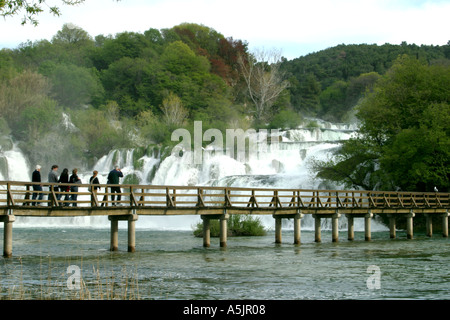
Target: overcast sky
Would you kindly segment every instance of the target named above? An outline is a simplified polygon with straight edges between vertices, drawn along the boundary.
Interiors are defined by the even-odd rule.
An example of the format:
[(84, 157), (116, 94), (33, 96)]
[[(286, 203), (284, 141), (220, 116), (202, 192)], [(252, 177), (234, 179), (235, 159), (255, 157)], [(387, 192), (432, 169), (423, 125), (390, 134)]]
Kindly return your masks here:
[(445, 45), (450, 39), (450, 0), (265, 0), (122, 0), (118, 2), (111, 0), (85, 0), (85, 3), (77, 6), (61, 6), (61, 0), (46, 0), (50, 4), (56, 4), (62, 8), (62, 14), (59, 18), (45, 12), (37, 16), (39, 26), (21, 25), (22, 13), (12, 18), (0, 19), (0, 48), (16, 48), (20, 43), (45, 39), (50, 40), (65, 23), (72, 23), (85, 30), (93, 37), (101, 34), (106, 35), (129, 31), (142, 33), (151, 28), (170, 28), (183, 22), (198, 23), (212, 28), (226, 37), (247, 41), (251, 50), (255, 48), (278, 48), (286, 58), (291, 59), (328, 48), (340, 44), (382, 44), (386, 43), (399, 44), (403, 41), (409, 43), (433, 45)]

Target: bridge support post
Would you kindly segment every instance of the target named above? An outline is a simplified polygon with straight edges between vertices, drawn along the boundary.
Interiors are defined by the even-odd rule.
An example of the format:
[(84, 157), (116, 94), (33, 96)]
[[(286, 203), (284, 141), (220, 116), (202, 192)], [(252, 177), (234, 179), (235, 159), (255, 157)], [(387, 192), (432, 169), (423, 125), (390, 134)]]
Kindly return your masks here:
[(118, 219), (110, 219), (111, 221), (110, 247), (110, 251), (118, 251)]
[(118, 251), (118, 224), (119, 220), (127, 221), (128, 227), (128, 252), (135, 252), (136, 241), (135, 240), (135, 223), (138, 219), (138, 215), (137, 215), (135, 210), (131, 210), (131, 214), (124, 215), (120, 215), (108, 216), (108, 218), (111, 222), (111, 230), (110, 247), (110, 251)]
[(303, 214), (299, 211), (294, 217), (294, 244), (300, 244), (301, 242), (301, 219), (303, 218)]
[(354, 217), (349, 214), (347, 214), (346, 217), (347, 217), (348, 231), (348, 239), (349, 241), (353, 241), (354, 239)]
[(321, 242), (321, 219), (319, 215), (315, 214), (313, 214), (313, 216), (315, 220), (315, 242)]
[(340, 216), (340, 214), (337, 210), (336, 212), (332, 217), (332, 242), (338, 242), (339, 229), (338, 228), (338, 223)]
[(413, 211), (411, 211), (407, 216), (406, 214), (406, 219), (407, 235), (407, 239), (413, 239), (413, 219), (415, 215)]
[(432, 215), (430, 214), (425, 213), (426, 221), (426, 234), (428, 237), (432, 237), (433, 232), (432, 223)]
[(229, 216), (225, 211), (223, 215), (220, 218), (220, 247), (226, 247), (227, 245), (227, 222), (229, 218)]
[(135, 252), (136, 243), (135, 238), (135, 226), (136, 222), (138, 219), (138, 215), (137, 215), (135, 210), (133, 210), (133, 212), (128, 218), (128, 252)]
[(448, 219), (450, 215), (450, 213), (448, 210), (446, 213), (442, 215), (442, 231), (443, 237), (449, 238), (448, 223)]
[(1, 219), (0, 221), (3, 221), (4, 225), (4, 246), (3, 255), (6, 259), (12, 257), (12, 239), (13, 223), (15, 220), (15, 216), (11, 214), (10, 214), (0, 218)]
[(275, 217), (275, 243), (282, 243), (282, 218), (280, 217)]
[(203, 247), (210, 247), (210, 220), (209, 218), (205, 216), (201, 216), (201, 217), (203, 221)]
[(391, 239), (395, 239), (396, 237), (396, 219), (394, 215), (392, 214), (388, 214), (389, 222), (390, 237)]
[(365, 215), (364, 220), (365, 218), (365, 239), (366, 241), (370, 241), (371, 239), (371, 220), (373, 216), (372, 212), (370, 211)]

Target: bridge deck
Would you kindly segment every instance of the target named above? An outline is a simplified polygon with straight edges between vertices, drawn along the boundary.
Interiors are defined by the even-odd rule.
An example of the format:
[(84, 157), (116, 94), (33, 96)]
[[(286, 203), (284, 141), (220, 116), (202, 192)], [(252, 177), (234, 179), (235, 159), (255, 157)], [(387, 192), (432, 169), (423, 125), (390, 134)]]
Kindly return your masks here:
[[(417, 213), (442, 213), (450, 209), (450, 193), (393, 192), (375, 191), (285, 189), (215, 187), (197, 186), (193, 187), (185, 186), (120, 185), (121, 193), (113, 193), (111, 189), (114, 185), (98, 185), (101, 189), (94, 192), (89, 184), (80, 184), (78, 192), (65, 192), (58, 189), (67, 185), (44, 183), (42, 191), (33, 191), (33, 186), (37, 183), (23, 182), (0, 182), (0, 210), (0, 214), (6, 215), (11, 208), (16, 216), (70, 216), (103, 215), (122, 215), (128, 213), (131, 208), (139, 215), (196, 215), (221, 214), (225, 208), (229, 214), (269, 214), (273, 215), (296, 214), (300, 208), (304, 214), (333, 214), (336, 210), (348, 214), (364, 214), (369, 210), (373, 213), (406, 213), (412, 210)], [(37, 196), (38, 200), (33, 200), (33, 193)], [(117, 201), (117, 195), (121, 195), (121, 200)]]

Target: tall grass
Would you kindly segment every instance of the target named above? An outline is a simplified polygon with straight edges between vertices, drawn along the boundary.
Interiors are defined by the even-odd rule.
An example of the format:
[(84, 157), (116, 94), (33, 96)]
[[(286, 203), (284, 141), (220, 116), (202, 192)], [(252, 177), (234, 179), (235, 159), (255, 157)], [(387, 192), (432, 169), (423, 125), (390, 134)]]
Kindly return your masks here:
[[(22, 261), (19, 256), (14, 263), (8, 262), (9, 266), (5, 266), (6, 272), (0, 273), (0, 300), (141, 300), (140, 289), (138, 279), (137, 267), (130, 271), (125, 265), (117, 274), (111, 267), (101, 266), (99, 260), (98, 261), (84, 269), (82, 256), (79, 261), (74, 262), (69, 259), (65, 263), (64, 272), (61, 272), (61, 266), (54, 266), (50, 256), (46, 267), (42, 257), (40, 265), (40, 278), (32, 281), (24, 279)], [(69, 274), (65, 272), (70, 265), (75, 265), (79, 267), (81, 276), (79, 284), (70, 288), (68, 282)], [(87, 274), (87, 278), (82, 276)]]

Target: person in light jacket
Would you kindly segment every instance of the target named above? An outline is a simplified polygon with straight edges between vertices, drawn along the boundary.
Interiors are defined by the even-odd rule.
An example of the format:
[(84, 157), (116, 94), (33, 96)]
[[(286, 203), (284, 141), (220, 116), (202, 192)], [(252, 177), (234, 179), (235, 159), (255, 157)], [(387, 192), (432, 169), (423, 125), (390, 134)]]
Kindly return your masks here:
[[(48, 182), (51, 183), (58, 183), (58, 174), (57, 172), (59, 167), (57, 166), (59, 165), (53, 165), (51, 168), (51, 170), (48, 175)], [(58, 192), (59, 190), (58, 186), (55, 186), (53, 187), (55, 192)], [(61, 196), (60, 194), (56, 194), (56, 199), (59, 200), (60, 200)], [(49, 201), (50, 199), (51, 201), (52, 196), (50, 193), (48, 196)], [(49, 186), (49, 191), (52, 191), (51, 186)], [(48, 204), (51, 205), (51, 203)]]

